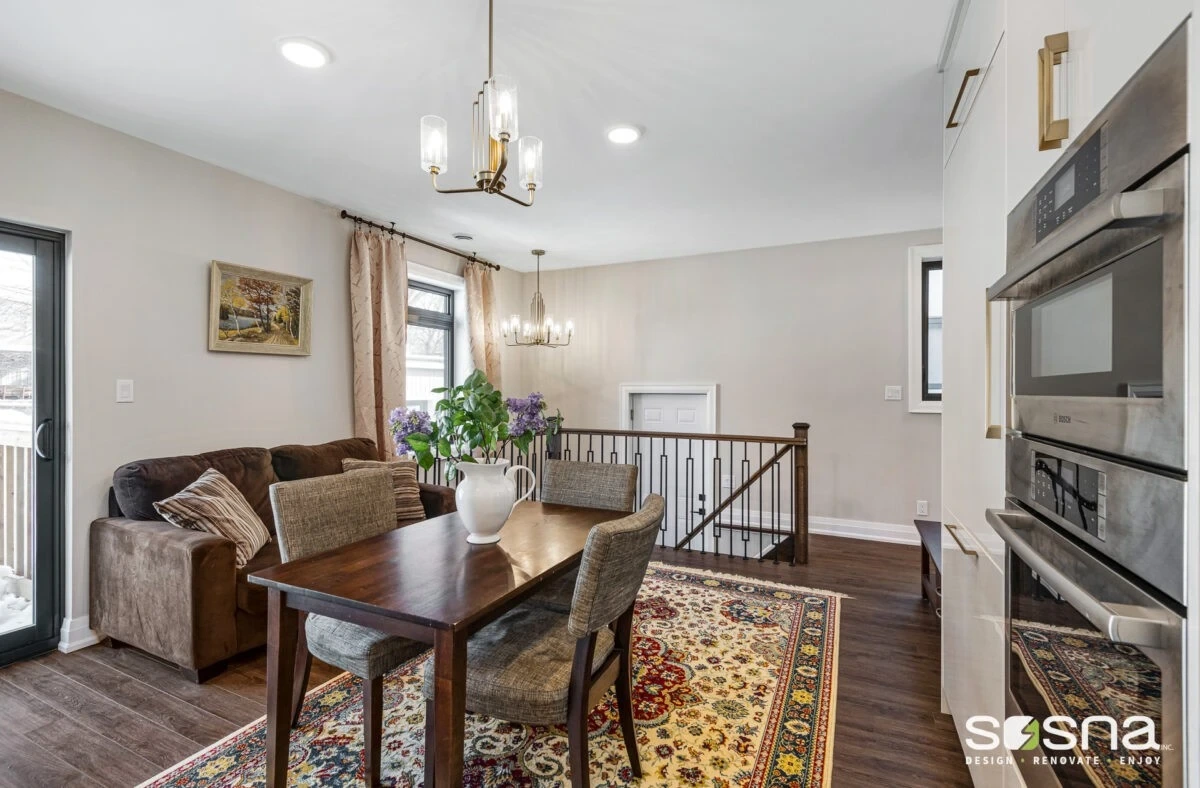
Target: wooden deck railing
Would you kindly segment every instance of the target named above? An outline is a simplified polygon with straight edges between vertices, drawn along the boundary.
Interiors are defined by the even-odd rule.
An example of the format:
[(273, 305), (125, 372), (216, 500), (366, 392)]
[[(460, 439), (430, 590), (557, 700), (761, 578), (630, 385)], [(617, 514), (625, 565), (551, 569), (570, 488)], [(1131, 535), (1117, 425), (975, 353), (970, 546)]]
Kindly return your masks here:
[(10, 567), (18, 577), (30, 577), (32, 561), (32, 547), (29, 497), (32, 450), (28, 447), (5, 445), (0, 447), (0, 566)]
[[(531, 467), (539, 477), (546, 458), (605, 463), (628, 463), (638, 467), (638, 502), (651, 492), (664, 496), (667, 506), (659, 543), (663, 547), (714, 553), (747, 559), (780, 560), (780, 552), (789, 552), (791, 564), (808, 562), (808, 423), (796, 423), (790, 437), (568, 428), (549, 439), (537, 438), (526, 455), (508, 451), (508, 460)], [(424, 473), (423, 481), (445, 483), (440, 463)], [(528, 489), (527, 475), (521, 474), (517, 479), (519, 495)]]

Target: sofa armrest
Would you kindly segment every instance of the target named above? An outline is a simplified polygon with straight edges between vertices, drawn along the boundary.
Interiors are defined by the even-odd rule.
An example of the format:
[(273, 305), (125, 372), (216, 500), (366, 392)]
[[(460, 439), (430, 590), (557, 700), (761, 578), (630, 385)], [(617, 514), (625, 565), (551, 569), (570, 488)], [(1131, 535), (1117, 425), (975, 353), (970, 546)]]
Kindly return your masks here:
[(424, 483), (419, 483), (421, 501), (427, 518), (431, 518), (457, 511), (454, 488)]
[(135, 646), (193, 671), (211, 665), (237, 652), (235, 617), (236, 597), (235, 547), (232, 541), (208, 533), (179, 528), (168, 523), (104, 517), (93, 522), (90, 531), (90, 604), (91, 626), (109, 636)]

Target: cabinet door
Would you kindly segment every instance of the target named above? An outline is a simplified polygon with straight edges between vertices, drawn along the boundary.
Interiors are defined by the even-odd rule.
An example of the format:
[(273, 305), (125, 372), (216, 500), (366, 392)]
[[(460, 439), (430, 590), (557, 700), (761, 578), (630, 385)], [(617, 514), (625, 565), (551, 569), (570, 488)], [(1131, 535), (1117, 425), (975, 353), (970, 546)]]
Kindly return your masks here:
[(967, 124), (972, 108), (1003, 32), (1003, 3), (999, 0), (973, 0), (968, 6), (954, 49), (944, 71), (944, 105), (942, 122), (944, 138), (944, 164), (948, 161), (953, 152), (960, 134)]
[[(1005, 215), (1016, 205), (1058, 158), (1069, 143), (1069, 138), (1057, 149), (1039, 150), (1039, 82), (1038, 53), (1045, 45), (1045, 37), (1066, 31), (1066, 8), (1064, 0), (1009, 0), (1006, 11), (1007, 91), (1007, 198), (1002, 210)], [(1070, 105), (1070, 97), (1059, 95), (1059, 107)], [(1069, 127), (1072, 135), (1080, 129), (1071, 117)], [(1068, 55), (1068, 69), (1072, 66)]]
[[(976, 752), (965, 745), (967, 718), (984, 714), (1003, 721), (1005, 710), (1005, 674), (1008, 649), (1005, 626), (1003, 573), (984, 548), (965, 527), (957, 526), (954, 533), (944, 526), (942, 536), (943, 588), (942, 605), (943, 693), (954, 720), (966, 756), (1003, 756), (1003, 750)], [(1007, 768), (1001, 763), (969, 763), (974, 786), (1000, 788), (1005, 785)]]
[(1086, 126), (1191, 11), (1191, 0), (1157, 0), (1147, 3), (1138, 3), (1127, 0), (1065, 0), (1065, 27), (1068, 31), (1070, 48), (1068, 74), (1070, 103), (1070, 123), (1074, 133), (1080, 133)]
[(999, 539), (984, 521), (984, 510), (1004, 504), (1004, 441), (985, 438), (989, 421), (987, 383), (989, 360), (992, 380), (1003, 380), (1003, 354), (987, 353), (985, 289), (1005, 272), (1006, 231), (1004, 151), (1005, 131), (1004, 73), (1007, 46), (1002, 42), (976, 99), (971, 118), (944, 173), (943, 272), (943, 350), (942, 485), (944, 506), (968, 519), (963, 523), (985, 542)]

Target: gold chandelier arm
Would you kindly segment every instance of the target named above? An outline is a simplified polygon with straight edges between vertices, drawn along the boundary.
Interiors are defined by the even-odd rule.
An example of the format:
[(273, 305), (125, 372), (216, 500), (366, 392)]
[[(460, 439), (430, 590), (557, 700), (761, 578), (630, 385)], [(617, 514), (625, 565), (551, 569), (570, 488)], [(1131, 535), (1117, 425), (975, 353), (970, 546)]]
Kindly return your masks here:
[(501, 191), (496, 193), (516, 203), (525, 207), (531, 207), (534, 203), (534, 189), (529, 189), (529, 201), (527, 202)]
[(504, 138), (501, 142), (501, 157), (496, 170), (488, 183), (483, 188), (483, 190), (492, 193), (499, 193), (504, 194), (499, 189), (500, 180), (504, 173), (508, 163), (508, 140)]
[(467, 188), (445, 189), (438, 187), (437, 182), (437, 172), (431, 172), (432, 183), (436, 192), (446, 194), (480, 192), (485, 190), (478, 187)]

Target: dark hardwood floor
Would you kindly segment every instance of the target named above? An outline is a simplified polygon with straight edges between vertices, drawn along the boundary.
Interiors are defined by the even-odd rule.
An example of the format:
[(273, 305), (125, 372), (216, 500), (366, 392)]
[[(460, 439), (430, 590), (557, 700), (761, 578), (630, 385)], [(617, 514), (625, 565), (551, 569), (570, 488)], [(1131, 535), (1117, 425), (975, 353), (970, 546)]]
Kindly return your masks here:
[[(34, 788), (38, 786), (132, 786), (263, 715), (265, 708), (265, 654), (258, 650), (235, 660), (228, 671), (201, 686), (186, 681), (173, 669), (135, 650), (96, 646), (66, 656), (58, 652), (0, 669), (0, 788)], [(801, 567), (664, 550), (656, 560), (847, 593), (851, 598), (843, 600), (834, 746), (834, 784), (838, 786), (970, 786), (951, 718), (940, 713), (937, 617), (920, 600), (920, 548), (815, 535), (811, 541), (810, 565)], [(332, 668), (315, 661), (311, 687), (337, 675)]]

